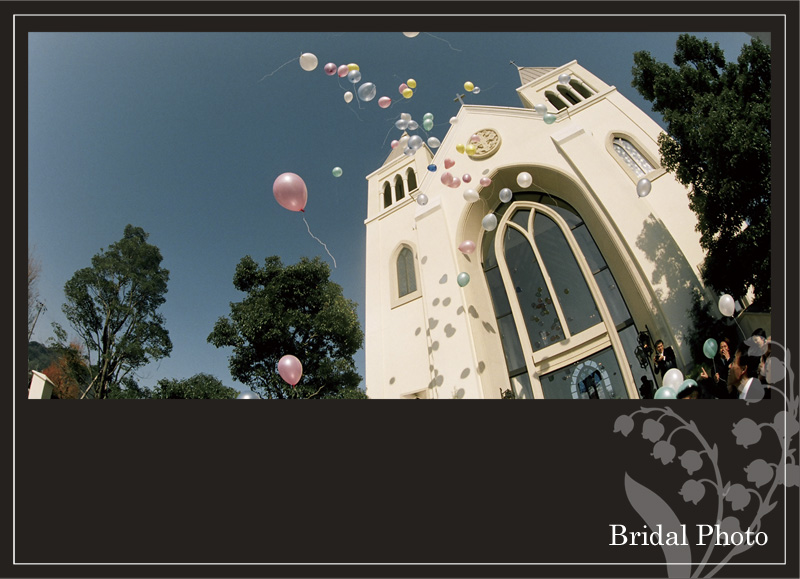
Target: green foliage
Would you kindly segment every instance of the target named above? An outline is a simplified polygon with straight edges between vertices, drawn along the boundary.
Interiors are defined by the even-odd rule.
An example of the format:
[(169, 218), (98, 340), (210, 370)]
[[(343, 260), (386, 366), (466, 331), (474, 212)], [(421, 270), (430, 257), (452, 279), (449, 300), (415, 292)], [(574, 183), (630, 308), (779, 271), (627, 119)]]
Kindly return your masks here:
[(226, 386), (217, 378), (209, 374), (199, 373), (187, 379), (162, 379), (157, 382), (157, 386), (152, 394), (152, 398), (157, 399), (235, 399), (239, 393), (236, 389)]
[(707, 254), (703, 267), (703, 281), (720, 293), (729, 293), (735, 297), (745, 295), (750, 285), (755, 286), (756, 300), (766, 305), (770, 303), (771, 273), (770, 267), (771, 197), (771, 58), (769, 48), (756, 38), (744, 47), (736, 63), (726, 63), (720, 46), (683, 33), (677, 41), (673, 66), (655, 61), (647, 51), (635, 52), (632, 84), (653, 106), (654, 111), (662, 113), (668, 128), (658, 139), (663, 164), (685, 186), (691, 185), (690, 206), (698, 218), (697, 229), (701, 236), (701, 245)]
[[(311, 260), (303, 258), (296, 265), (284, 266), (278, 256), (267, 257), (262, 268), (249, 256), (245, 256), (237, 265), (233, 280), (235, 288), (247, 294), (241, 302), (231, 303), (230, 316), (219, 318), (207, 340), (217, 347), (233, 347), (233, 353), (228, 362), (233, 378), (246, 384), (266, 398), (366, 398), (365, 394), (358, 388), (361, 378), (356, 372), (353, 356), (363, 343), (363, 334), (356, 313), (356, 304), (344, 298), (341, 287), (329, 280), (330, 267), (318, 257)], [(289, 354), (296, 356), (303, 364), (303, 376), (294, 389), (281, 379), (277, 371), (277, 364), (281, 357)]]
[(126, 376), (119, 381), (111, 384), (107, 396), (108, 399), (150, 399), (154, 398), (152, 390), (140, 387), (138, 383), (130, 376)]
[(111, 385), (118, 382), (130, 372), (152, 361), (168, 356), (172, 348), (163, 317), (156, 311), (165, 301), (169, 272), (160, 266), (162, 259), (160, 251), (156, 246), (146, 243), (148, 235), (142, 228), (126, 225), (122, 239), (94, 256), (89, 267), (77, 271), (65, 285), (66, 302), (62, 307), (64, 314), (87, 348), (89, 355), (96, 353), (96, 363), (92, 367), (92, 377), (90, 388), (98, 398), (105, 398)]
[(31, 341), (28, 345), (28, 369), (41, 372), (45, 368), (47, 367), (57, 359), (59, 355), (45, 345), (35, 341)]

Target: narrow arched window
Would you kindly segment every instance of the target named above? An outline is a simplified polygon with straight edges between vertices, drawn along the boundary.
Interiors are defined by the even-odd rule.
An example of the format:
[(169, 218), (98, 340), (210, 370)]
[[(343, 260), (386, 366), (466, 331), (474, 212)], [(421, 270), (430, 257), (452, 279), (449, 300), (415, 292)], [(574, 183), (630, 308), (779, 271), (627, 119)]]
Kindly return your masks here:
[(569, 83), (571, 87), (585, 99), (590, 98), (592, 94), (591, 90), (581, 81), (576, 79), (571, 79)]
[(414, 170), (413, 168), (409, 168), (407, 175), (407, 179), (408, 187), (409, 191), (413, 191), (418, 187)]
[(402, 177), (398, 174), (395, 179), (395, 200), (398, 201), (402, 199), (405, 195)]
[(413, 252), (408, 247), (404, 247), (400, 252), (398, 256), (396, 265), (397, 269), (398, 297), (402, 297), (416, 291), (416, 281)]
[(572, 104), (578, 104), (581, 100), (576, 94), (565, 85), (559, 84), (557, 87), (557, 89), (562, 96), (568, 101)]
[(386, 182), (383, 189), (383, 203), (385, 209), (390, 206), (392, 202), (392, 193), (390, 183)]
[(549, 102), (559, 110), (565, 109), (568, 106), (561, 98), (551, 91), (546, 91), (545, 95)]
[(638, 177), (643, 177), (648, 173), (654, 170), (653, 164), (628, 140), (620, 137), (614, 137), (612, 144), (614, 151), (629, 169)]

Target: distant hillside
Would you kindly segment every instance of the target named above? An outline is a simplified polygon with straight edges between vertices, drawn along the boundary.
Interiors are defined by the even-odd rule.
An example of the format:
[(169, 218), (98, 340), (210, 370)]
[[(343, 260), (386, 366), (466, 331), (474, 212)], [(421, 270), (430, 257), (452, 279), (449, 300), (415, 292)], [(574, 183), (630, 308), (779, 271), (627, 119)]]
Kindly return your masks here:
[(43, 344), (32, 340), (28, 345), (28, 369), (31, 370), (41, 371), (48, 367), (56, 358), (56, 354)]

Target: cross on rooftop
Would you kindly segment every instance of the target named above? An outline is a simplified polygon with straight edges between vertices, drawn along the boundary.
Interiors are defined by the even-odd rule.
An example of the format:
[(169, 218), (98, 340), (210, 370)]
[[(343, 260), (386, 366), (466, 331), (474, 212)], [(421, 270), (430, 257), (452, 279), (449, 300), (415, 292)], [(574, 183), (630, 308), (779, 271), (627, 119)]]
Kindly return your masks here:
[(457, 92), (454, 102), (459, 102), (462, 106), (464, 103), (462, 99), (467, 95), (463, 94), (458, 94)]

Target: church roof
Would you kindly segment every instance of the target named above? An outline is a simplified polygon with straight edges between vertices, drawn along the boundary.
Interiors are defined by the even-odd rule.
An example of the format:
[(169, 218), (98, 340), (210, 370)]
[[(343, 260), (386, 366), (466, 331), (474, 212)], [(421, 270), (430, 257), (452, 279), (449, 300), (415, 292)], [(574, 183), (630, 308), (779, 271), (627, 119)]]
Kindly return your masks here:
[(557, 67), (517, 67), (520, 77), (521, 85), (523, 86), (552, 71)]

